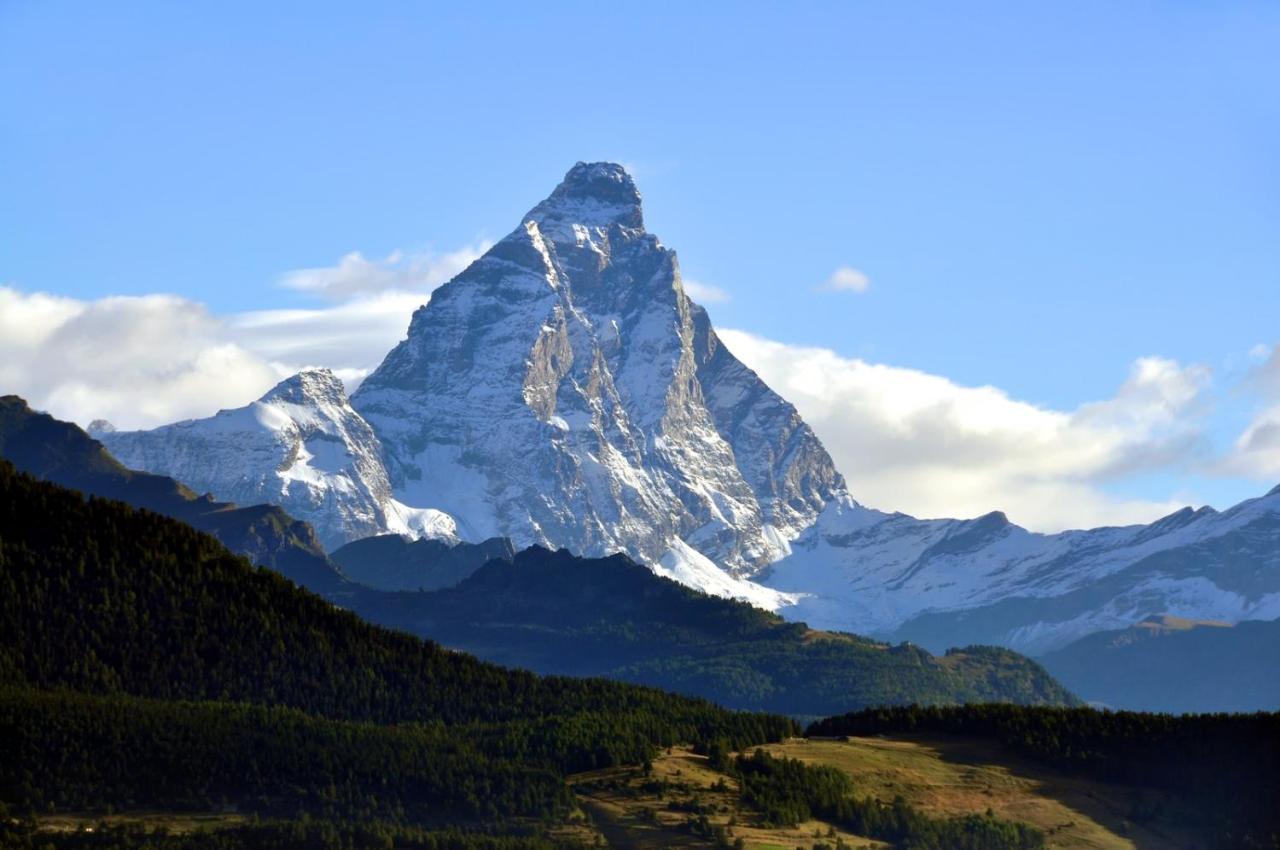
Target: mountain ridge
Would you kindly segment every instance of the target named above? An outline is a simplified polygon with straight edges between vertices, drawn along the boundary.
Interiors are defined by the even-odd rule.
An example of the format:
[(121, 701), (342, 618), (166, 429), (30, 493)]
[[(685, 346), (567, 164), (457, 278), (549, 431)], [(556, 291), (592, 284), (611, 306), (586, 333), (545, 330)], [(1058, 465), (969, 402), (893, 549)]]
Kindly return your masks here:
[(438, 511), (413, 509), (394, 500), (375, 433), (351, 407), (342, 381), (327, 368), (314, 368), (289, 376), (246, 407), (222, 410), (207, 419), (187, 420), (147, 431), (102, 430), (96, 435), (125, 465), (170, 475), (227, 500), (243, 504), (265, 502), (279, 505), (313, 525), (327, 549), (352, 539), (390, 531), (457, 542), (454, 521)]
[(937, 656), (909, 644), (893, 646), (852, 634), (821, 632), (733, 600), (706, 595), (659, 576), (622, 554), (589, 559), (533, 546), (508, 558), (491, 560), (453, 586), (421, 594), (397, 594), (382, 612), (379, 621), (498, 663), (550, 674), (599, 676), (701, 696), (732, 708), (774, 711), (794, 716), (817, 716), (853, 706), (1001, 701), (1025, 704), (1075, 705), (1079, 701), (1050, 677), (1039, 664), (1006, 649), (970, 646)]
[(30, 408), (24, 399), (13, 395), (0, 397), (0, 457), (14, 464), (18, 470), (100, 498), (116, 499), (184, 522), (212, 535), (229, 548), (319, 593), (341, 593), (348, 589), (346, 579), (328, 560), (313, 529), (277, 506), (265, 504), (241, 506), (200, 495), (174, 478), (129, 469), (110, 454), (102, 444), (76, 426)]
[(1127, 627), (1153, 614), (1233, 621), (1280, 617), (1280, 494), (1272, 493), (1223, 510), (1185, 508), (1151, 524), (1040, 534), (1030, 532), (992, 513), (972, 520), (920, 520), (901, 514), (889, 514), (850, 503), (834, 503), (792, 546), (792, 555), (772, 565), (762, 583), (783, 591), (808, 593), (784, 613), (823, 629), (858, 621), (868, 633), (889, 640), (911, 640), (934, 649), (969, 643), (997, 644), (1033, 654), (1047, 653), (1091, 632)]

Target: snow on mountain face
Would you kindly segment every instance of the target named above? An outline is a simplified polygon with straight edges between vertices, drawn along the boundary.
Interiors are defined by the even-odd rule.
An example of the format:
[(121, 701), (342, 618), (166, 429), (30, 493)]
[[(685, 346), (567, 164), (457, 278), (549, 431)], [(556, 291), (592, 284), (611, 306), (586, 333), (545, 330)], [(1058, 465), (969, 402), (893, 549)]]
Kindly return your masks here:
[(537, 543), (592, 556), (623, 551), (646, 563), (669, 560), (687, 566), (701, 556), (743, 577), (776, 560), (844, 486), (828, 455), (794, 409), (723, 348), (704, 312), (684, 295), (675, 255), (644, 230), (640, 197), (629, 175), (617, 164), (577, 164), (551, 196), (533, 209), (517, 229), (431, 297), (414, 315), (407, 336), (353, 395), (352, 404), (378, 434), (396, 497), (413, 504), (432, 504), (454, 517), (467, 540), (506, 535), (520, 545)]
[(438, 511), (411, 508), (395, 501), (380, 456), (382, 451), (369, 425), (352, 409), (340, 380), (327, 369), (305, 371), (284, 381), (248, 407), (221, 411), (211, 418), (181, 422), (148, 431), (126, 432), (99, 430), (94, 434), (124, 465), (174, 477), (196, 490), (242, 504), (274, 503), (313, 525), (326, 548), (332, 548), (348, 540), (391, 531), (456, 541), (453, 519)]
[(972, 520), (922, 520), (870, 510), (844, 499), (833, 502), (814, 525), (792, 545), (792, 554), (771, 567), (763, 583), (777, 590), (806, 594), (782, 614), (817, 627), (853, 629), (939, 648), (975, 643), (996, 644), (1039, 655), (1098, 630), (1122, 628), (1154, 614), (1236, 621), (1280, 618), (1280, 488), (1265, 497), (1248, 501), (1226, 511), (1184, 509), (1150, 525), (1037, 535), (1010, 523), (998, 512)]

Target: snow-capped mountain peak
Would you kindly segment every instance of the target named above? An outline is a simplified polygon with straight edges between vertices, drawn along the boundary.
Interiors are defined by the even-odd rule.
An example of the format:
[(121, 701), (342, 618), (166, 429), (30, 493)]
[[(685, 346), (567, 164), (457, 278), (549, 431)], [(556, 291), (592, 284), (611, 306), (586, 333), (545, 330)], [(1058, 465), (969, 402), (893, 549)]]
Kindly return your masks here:
[(266, 502), (282, 505), (295, 516), (312, 522), (324, 545), (331, 548), (348, 540), (388, 531), (455, 539), (453, 520), (440, 512), (410, 508), (395, 501), (381, 459), (381, 446), (366, 422), (352, 409), (341, 381), (329, 369), (309, 369), (285, 379), (247, 407), (221, 411), (207, 419), (185, 421), (146, 432), (99, 432), (95, 435), (126, 465), (172, 476), (194, 488), (243, 505)]
[(606, 162), (592, 163), (578, 162), (566, 175), (562, 182), (549, 197), (532, 209), (525, 217), (525, 221), (536, 221), (544, 231), (568, 227), (571, 233), (573, 226), (606, 229), (615, 224), (631, 230), (642, 231), (644, 227), (641, 196), (632, 178), (621, 165)]
[(309, 368), (299, 372), (283, 380), (260, 398), (259, 403), (267, 404), (277, 400), (300, 405), (329, 405), (342, 406), (348, 404), (344, 383), (329, 368)]
[(621, 551), (654, 564), (681, 542), (735, 574), (751, 574), (775, 559), (844, 485), (829, 457), (796, 412), (723, 347), (703, 311), (684, 294), (675, 254), (644, 230), (640, 194), (621, 165), (579, 162), (515, 230), (436, 293), (413, 317), (407, 337), (363, 383), (351, 401), (379, 435), (397, 499), (435, 505), (455, 516), (465, 537), (508, 536), (518, 543), (563, 546), (589, 556)]

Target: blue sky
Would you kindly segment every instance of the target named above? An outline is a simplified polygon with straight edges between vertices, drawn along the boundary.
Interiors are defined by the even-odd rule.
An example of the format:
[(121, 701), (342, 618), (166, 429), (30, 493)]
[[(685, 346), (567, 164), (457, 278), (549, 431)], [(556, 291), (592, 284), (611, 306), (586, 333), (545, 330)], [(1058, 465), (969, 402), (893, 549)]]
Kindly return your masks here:
[[(205, 305), (214, 316), (317, 305), (316, 294), (278, 285), (289, 270), (333, 266), (344, 254), (437, 256), (504, 235), (577, 159), (611, 159), (629, 165), (645, 195), (648, 227), (679, 252), (685, 276), (729, 296), (708, 305), (717, 324), (776, 341), (1000, 390), (1032, 405), (1066, 413), (1115, 395), (1140, 357), (1157, 357), (1213, 373), (1184, 415), (1203, 418), (1183, 457), (1090, 482), (1116, 498), (1229, 502), (1262, 491), (1269, 472), (1206, 473), (1205, 467), (1278, 400), (1254, 389), (1280, 331), (1280, 5), (1273, 3), (645, 3), (444, 4), (71, 3), (0, 1), (0, 284), (80, 300), (169, 292)], [(871, 281), (866, 293), (814, 291), (840, 266), (858, 269)]]

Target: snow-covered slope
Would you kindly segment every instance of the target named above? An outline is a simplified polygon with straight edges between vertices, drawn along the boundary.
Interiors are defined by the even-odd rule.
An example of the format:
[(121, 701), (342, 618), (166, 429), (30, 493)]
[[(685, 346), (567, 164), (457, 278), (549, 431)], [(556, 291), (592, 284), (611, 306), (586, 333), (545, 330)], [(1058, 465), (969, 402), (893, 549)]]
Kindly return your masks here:
[[(435, 294), (413, 317), (407, 336), (353, 394), (352, 403), (380, 437), (393, 489), (403, 502), (435, 505), (454, 517), (467, 540), (506, 535), (521, 546), (536, 543), (593, 556), (623, 551), (648, 564), (666, 560), (705, 589), (720, 589), (728, 577), (706, 575), (706, 558), (738, 577), (752, 574), (779, 557), (833, 497), (843, 492), (843, 482), (821, 444), (793, 409), (721, 345), (704, 313), (683, 291), (675, 255), (644, 229), (640, 197), (630, 176), (617, 164), (577, 164), (549, 197), (533, 209), (513, 232)], [(776, 595), (757, 588), (749, 594), (776, 600)]]
[(216, 498), (246, 504), (270, 502), (313, 524), (327, 549), (353, 539), (390, 531), (456, 541), (454, 520), (438, 510), (412, 508), (395, 501), (382, 463), (379, 443), (366, 422), (351, 408), (341, 381), (327, 369), (306, 370), (280, 383), (256, 402), (240, 409), (224, 410), (207, 419), (183, 421), (149, 431), (127, 432), (99, 429), (94, 433), (123, 464), (176, 478), (199, 492), (212, 492)]
[(1122, 628), (1156, 614), (1229, 621), (1280, 618), (1280, 489), (1225, 511), (1184, 509), (1150, 525), (1037, 535), (1010, 523), (998, 512), (971, 520), (924, 520), (867, 509), (845, 498), (831, 503), (813, 527), (792, 544), (792, 554), (771, 567), (764, 583), (778, 590), (807, 594), (782, 614), (818, 627), (852, 629), (915, 642), (934, 648), (975, 643), (999, 644), (1030, 653), (1044, 653), (1097, 630)]

